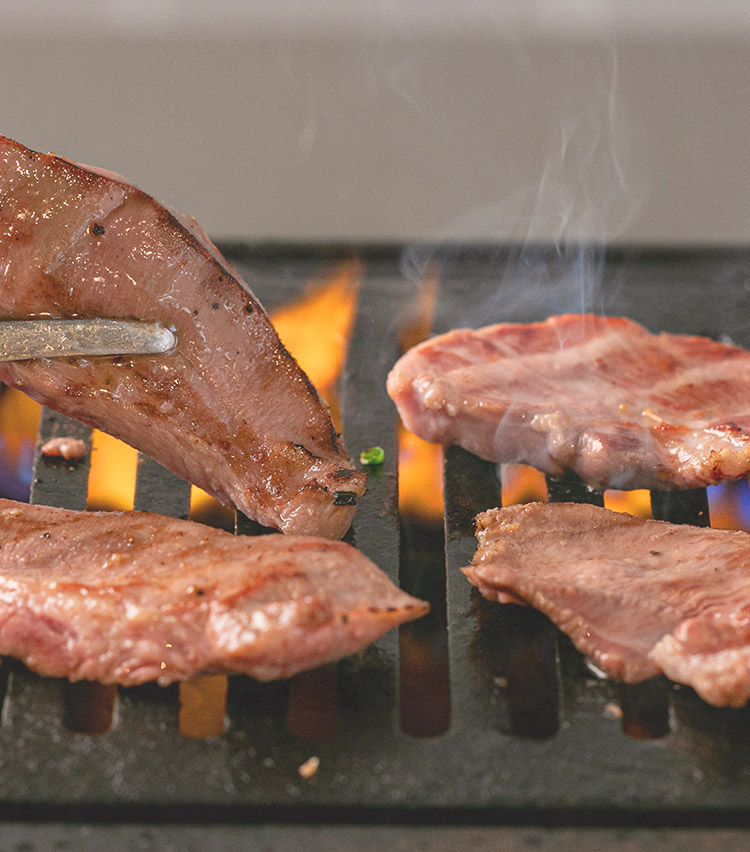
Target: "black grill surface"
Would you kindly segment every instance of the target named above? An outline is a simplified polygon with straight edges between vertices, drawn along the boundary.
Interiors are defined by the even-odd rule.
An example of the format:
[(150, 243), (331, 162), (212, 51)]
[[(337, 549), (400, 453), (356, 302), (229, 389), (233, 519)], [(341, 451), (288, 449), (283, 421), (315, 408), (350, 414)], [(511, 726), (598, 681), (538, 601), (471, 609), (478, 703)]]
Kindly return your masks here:
[[(0, 742), (0, 811), (7, 837), (33, 848), (169, 848), (239, 848), (251, 839), (269, 849), (294, 847), (305, 829), (313, 848), (372, 848), (420, 841), (445, 849), (470, 840), (477, 849), (494, 848), (500, 837), (507, 848), (601, 848), (624, 838), (656, 837), (681, 849), (744, 843), (750, 797), (750, 710), (719, 710), (661, 678), (630, 688), (596, 677), (568, 641), (543, 616), (531, 610), (486, 603), (460, 574), (474, 552), (473, 518), (477, 512), (501, 503), (498, 469), (457, 448), (445, 452), (445, 556), (409, 564), (419, 553), (398, 547), (402, 526), (397, 503), (397, 416), (385, 392), (385, 376), (398, 356), (402, 329), (423, 303), (426, 282), (438, 280), (433, 330), (501, 321), (532, 321), (557, 313), (586, 310), (634, 318), (654, 330), (697, 333), (750, 346), (750, 251), (743, 249), (609, 249), (392, 247), (361, 248), (229, 245), (223, 249), (270, 311), (296, 298), (309, 281), (322, 278), (348, 257), (361, 269), (358, 309), (341, 386), (345, 442), (352, 457), (376, 443), (386, 450), (382, 471), (370, 477), (348, 538), (395, 579), (435, 600), (435, 635), (448, 628), (444, 685), (451, 705), (446, 730), (430, 737), (403, 733), (399, 696), (411, 689), (411, 666), (399, 661), (407, 636), (393, 631), (366, 652), (332, 667), (279, 684), (257, 684), (244, 677), (230, 678), (225, 733), (213, 739), (194, 739), (178, 733), (178, 689), (149, 686), (109, 694), (35, 676), (16, 663), (6, 661)], [(87, 462), (73, 467), (36, 458), (31, 501), (74, 508), (86, 506)], [(190, 488), (147, 458), (139, 458), (135, 508), (187, 517)], [(705, 491), (654, 497), (654, 515), (677, 522), (706, 523), (708, 514)], [(116, 701), (112, 725), (100, 735), (75, 732), (76, 701)], [(58, 415), (44, 412), (39, 437), (74, 433), (90, 441), (88, 431)], [(601, 502), (602, 496), (567, 480), (549, 483), (550, 498)], [(332, 723), (324, 731), (291, 723), (314, 712), (322, 694), (330, 696)], [(303, 780), (297, 770), (313, 754), (321, 760), (316, 775)], [(433, 683), (415, 697), (428, 709), (442, 685)], [(258, 533), (257, 525), (239, 517), (237, 532)], [(429, 653), (440, 656), (439, 640)]]

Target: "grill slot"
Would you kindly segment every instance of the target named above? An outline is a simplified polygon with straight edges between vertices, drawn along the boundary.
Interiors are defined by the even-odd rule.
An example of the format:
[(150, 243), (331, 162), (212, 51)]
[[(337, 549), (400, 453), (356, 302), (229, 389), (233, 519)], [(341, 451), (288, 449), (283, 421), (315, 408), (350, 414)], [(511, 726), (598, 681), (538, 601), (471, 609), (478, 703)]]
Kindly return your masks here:
[(579, 478), (571, 474), (560, 478), (546, 477), (548, 496), (550, 502), (570, 502), (585, 503), (604, 507), (604, 492), (589, 489)]
[[(362, 655), (279, 684), (258, 684), (242, 676), (229, 679), (222, 735), (201, 739), (179, 719), (189, 701), (202, 701), (199, 682), (193, 691), (147, 686), (114, 691), (36, 677), (16, 662), (3, 663), (7, 684), (0, 735), (0, 797), (6, 817), (20, 807), (32, 818), (84, 819), (95, 810), (98, 819), (225, 821), (506, 822), (564, 825), (591, 823), (709, 824), (720, 816), (744, 824), (750, 787), (749, 711), (717, 711), (662, 678), (629, 688), (596, 677), (564, 636), (534, 610), (486, 603), (460, 573), (475, 551), (473, 516), (503, 501), (498, 467), (451, 447), (444, 454), (445, 600), (434, 609), (447, 626), (447, 663), (439, 648), (440, 627), (429, 634), (433, 655), (426, 668), (415, 664), (413, 627), (389, 634)], [(341, 387), (344, 437), (352, 457), (376, 443), (386, 449), (382, 471), (371, 474), (348, 539), (416, 595), (443, 583), (442, 567), (417, 566), (418, 536), (402, 542), (398, 510), (397, 419), (384, 387), (388, 370), (399, 353), (400, 319), (418, 311), (421, 281), (403, 276), (398, 249), (361, 250), (362, 275), (358, 308)], [(750, 315), (743, 283), (750, 278), (750, 253), (743, 251), (615, 251), (608, 253), (594, 308), (672, 330), (723, 336), (750, 345)], [(437, 332), (470, 321), (535, 320), (556, 312), (581, 309), (579, 290), (556, 251), (541, 248), (527, 255), (525, 270), (545, 263), (546, 275), (507, 272), (513, 251), (478, 249), (430, 254), (441, 280), (433, 324)], [(270, 310), (288, 301), (346, 257), (347, 251), (234, 245), (226, 253)], [(78, 509), (86, 506), (87, 457), (77, 465), (36, 457), (32, 501)], [(139, 456), (134, 507), (187, 518), (190, 510), (190, 487), (145, 458)], [(708, 523), (706, 491), (651, 496), (654, 516), (681, 523)], [(603, 495), (569, 477), (546, 480), (549, 499), (603, 503)], [(45, 411), (39, 440), (62, 434), (91, 439), (87, 428)], [(320, 770), (310, 779), (301, 779), (297, 768), (313, 755), (320, 758)], [(258, 524), (238, 515), (235, 528), (244, 535), (265, 532)], [(436, 701), (443, 704), (422, 730), (417, 720)], [(449, 721), (444, 692), (447, 666), (450, 691)], [(424, 685), (434, 675), (434, 691)]]
[(709, 526), (710, 522), (708, 500), (705, 488), (679, 492), (651, 492), (651, 498), (652, 514), (655, 519), (670, 521), (674, 523), (684, 523), (699, 526)]
[[(495, 632), (477, 634), (475, 620), (469, 616), (477, 608), (489, 618), (493, 615), (475, 593), (459, 569), (468, 565), (475, 550), (474, 519), (477, 512), (499, 504), (501, 496), (500, 484), (495, 474), (495, 465), (485, 462), (457, 447), (450, 447), (445, 450), (444, 482), (449, 665), (451, 693), (451, 730), (481, 730), (495, 728), (495, 710), (488, 698), (496, 693), (494, 665), (488, 670), (476, 665), (471, 653), (475, 643), (492, 642), (496, 636)], [(491, 657), (491, 652), (482, 654), (484, 661)]]
[(64, 723), (67, 729), (73, 732), (93, 735), (106, 733), (111, 728), (115, 706), (117, 690), (114, 686), (88, 682), (82, 682), (65, 684), (64, 695)]
[(669, 702), (671, 687), (667, 679), (658, 677), (640, 684), (620, 684), (618, 689), (619, 703), (622, 713), (622, 728), (624, 733), (636, 739), (658, 739), (669, 734)]

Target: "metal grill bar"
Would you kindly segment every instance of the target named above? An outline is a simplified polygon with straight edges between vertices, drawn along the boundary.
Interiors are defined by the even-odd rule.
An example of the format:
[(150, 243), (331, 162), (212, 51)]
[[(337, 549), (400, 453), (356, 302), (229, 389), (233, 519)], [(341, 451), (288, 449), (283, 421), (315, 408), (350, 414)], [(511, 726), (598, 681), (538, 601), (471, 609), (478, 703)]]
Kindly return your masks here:
[[(91, 429), (63, 415), (45, 409), (42, 414), (34, 459), (30, 497), (31, 503), (43, 503), (50, 506), (78, 510), (86, 509), (87, 483), (90, 467)], [(46, 459), (41, 453), (40, 449), (48, 440), (58, 437), (69, 437), (82, 440), (86, 447), (86, 453), (80, 461), (71, 463), (59, 458)]]
[[(351, 532), (347, 538), (378, 565), (395, 583), (399, 583), (398, 458), (397, 422), (392, 404), (385, 390), (387, 373), (398, 356), (398, 317), (402, 315), (413, 293), (400, 276), (393, 274), (392, 266), (372, 263), (367, 266), (359, 288), (357, 310), (342, 380), (342, 417), (347, 449), (354, 460), (358, 459), (361, 452), (375, 445), (382, 447), (385, 453), (382, 465), (368, 471), (367, 491), (360, 499)], [(346, 697), (339, 709), (345, 720), (355, 723), (356, 717), (365, 718), (372, 728), (396, 731), (398, 727), (399, 648), (397, 631), (391, 631), (376, 642), (366, 653), (369, 665), (367, 700), (364, 704), (357, 699), (362, 690), (353, 690), (343, 681), (340, 686), (342, 697)], [(344, 678), (349, 666), (343, 663), (341, 673)]]
[(151, 458), (140, 453), (138, 455), (134, 504), (134, 510), (150, 511), (177, 518), (185, 519), (189, 518), (191, 485), (166, 470)]
[(399, 354), (397, 317), (403, 312), (410, 294), (403, 280), (379, 273), (376, 267), (368, 270), (359, 288), (358, 303), (343, 379), (342, 404), (343, 425), (348, 453), (357, 460), (361, 452), (375, 445), (381, 446), (385, 453), (383, 464), (368, 471), (367, 491), (359, 501), (353, 528), (353, 538), (359, 550), (377, 562), (395, 583), (399, 579), (398, 556), (398, 443), (397, 426), (392, 403), (385, 390), (387, 373)]

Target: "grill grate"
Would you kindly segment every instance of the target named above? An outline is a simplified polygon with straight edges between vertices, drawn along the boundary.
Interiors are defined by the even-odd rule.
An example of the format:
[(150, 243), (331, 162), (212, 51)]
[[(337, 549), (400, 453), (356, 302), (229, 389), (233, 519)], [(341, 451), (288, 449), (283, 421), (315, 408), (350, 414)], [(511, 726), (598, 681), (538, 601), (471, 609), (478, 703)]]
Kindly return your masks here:
[[(473, 823), (553, 825), (712, 824), (721, 819), (742, 826), (750, 793), (750, 712), (710, 709), (688, 689), (676, 689), (662, 678), (628, 688), (594, 677), (570, 643), (538, 612), (486, 603), (459, 572), (474, 552), (473, 518), (477, 512), (501, 503), (501, 486), (496, 467), (453, 447), (444, 453), (445, 563), (426, 572), (401, 564), (401, 576), (413, 592), (446, 597), (451, 722), (444, 734), (417, 738), (399, 730), (399, 688), (411, 674), (400, 665), (399, 636), (393, 631), (362, 655), (284, 683), (261, 685), (242, 677), (230, 678), (224, 735), (200, 741), (178, 733), (179, 689), (150, 686), (114, 691), (37, 678), (15, 662), (4, 665), (4, 696), (0, 734), (0, 814), (9, 819), (117, 822), (186, 820), (213, 824), (257, 822)], [(385, 393), (385, 377), (398, 353), (399, 317), (407, 316), (419, 297), (421, 274), (402, 271), (440, 268), (440, 292), (434, 312), (434, 329), (504, 320), (527, 321), (582, 308), (627, 315), (654, 328), (722, 336), (750, 346), (750, 313), (747, 309), (750, 253), (743, 250), (617, 250), (600, 259), (601, 283), (581, 305), (580, 258), (541, 247), (527, 250), (468, 249), (405, 254), (397, 248), (363, 249), (359, 305), (343, 380), (344, 436), (351, 456), (376, 443), (387, 450), (382, 473), (371, 477), (348, 538), (395, 579), (400, 578), (396, 415)], [(350, 254), (345, 250), (233, 245), (226, 252), (270, 310), (301, 292), (303, 285)], [(78, 509), (85, 507), (88, 462), (73, 467), (36, 456), (32, 501)], [(138, 461), (135, 507), (182, 517), (189, 515), (190, 487), (142, 456)], [(682, 523), (708, 523), (705, 491), (652, 497), (655, 516)], [(88, 430), (58, 415), (44, 412), (39, 439), (72, 433), (90, 442)], [(93, 704), (105, 718), (114, 702), (113, 725), (101, 736), (80, 733), (76, 720)], [(548, 481), (550, 499), (603, 500), (572, 480)], [(296, 771), (313, 754), (321, 759), (318, 774), (305, 781)], [(239, 516), (237, 531), (257, 534), (258, 526)]]

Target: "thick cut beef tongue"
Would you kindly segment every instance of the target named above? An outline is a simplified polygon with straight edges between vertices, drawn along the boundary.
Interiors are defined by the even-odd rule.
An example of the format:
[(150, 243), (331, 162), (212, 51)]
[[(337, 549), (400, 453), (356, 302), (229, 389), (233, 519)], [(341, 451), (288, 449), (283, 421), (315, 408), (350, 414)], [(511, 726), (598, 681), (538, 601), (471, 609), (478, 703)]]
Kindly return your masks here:
[(303, 536), (236, 536), (198, 524), (143, 512), (79, 512), (0, 500), (0, 654), (17, 657), (39, 674), (130, 685), (156, 680), (164, 684), (200, 673), (244, 673), (262, 681), (282, 678), (354, 653), (396, 625), (426, 613), (427, 604), (402, 592), (369, 560), (347, 543)]
[(264, 309), (194, 221), (167, 209), (114, 174), (76, 164), (53, 155), (39, 154), (0, 136), (0, 318), (57, 317), (135, 318), (163, 323), (177, 331), (177, 349), (170, 355), (37, 361), (0, 365), (0, 381), (18, 387), (45, 405), (112, 434), (148, 454), (170, 470), (260, 522), (286, 532), (339, 537), (348, 529), (358, 496), (364, 492), (364, 475), (353, 470), (324, 402), (279, 339)]
[(643, 519), (584, 504), (534, 503), (487, 511), (477, 517), (478, 550), (466, 574), (487, 599), (530, 604), (545, 613), (597, 666), (610, 676), (634, 683), (662, 672), (672, 679), (692, 686), (706, 701), (719, 706), (741, 706), (750, 699), (750, 535), (744, 532), (710, 529)]
[(750, 351), (700, 337), (652, 333), (629, 319), (582, 315), (561, 315), (539, 323), (495, 325), (476, 330), (458, 329), (415, 346), (398, 361), (388, 378), (388, 389), (406, 427), (426, 440), (459, 445), (485, 459), (500, 462), (526, 462), (555, 477), (572, 470), (592, 488), (699, 488), (748, 476), (750, 466)]

